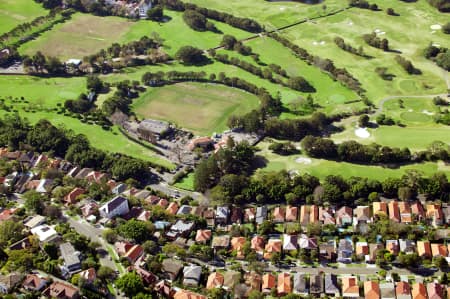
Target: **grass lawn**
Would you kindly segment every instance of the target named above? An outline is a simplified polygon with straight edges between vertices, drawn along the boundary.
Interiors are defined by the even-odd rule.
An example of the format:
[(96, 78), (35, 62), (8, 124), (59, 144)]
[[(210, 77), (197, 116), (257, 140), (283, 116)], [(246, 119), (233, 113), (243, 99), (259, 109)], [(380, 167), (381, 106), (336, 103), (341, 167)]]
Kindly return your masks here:
[(174, 184), (174, 187), (190, 191), (194, 191), (194, 173), (192, 172), (188, 174), (188, 175), (178, 182)]
[[(381, 180), (390, 177), (400, 177), (404, 174), (406, 170), (411, 169), (417, 170), (427, 176), (431, 175), (438, 171), (444, 171), (450, 178), (450, 167), (446, 166), (442, 163), (426, 163), (406, 165), (396, 169), (384, 168), (380, 166), (369, 166), (342, 162), (338, 162), (320, 159), (309, 158), (302, 155), (282, 156), (275, 154), (268, 150), (269, 142), (263, 141), (257, 145), (262, 150), (256, 154), (265, 158), (268, 162), (265, 168), (260, 169), (259, 171), (278, 171), (282, 170), (293, 171), (300, 173), (308, 173), (322, 179), (328, 175), (333, 174), (342, 176), (348, 178), (353, 176), (364, 177)], [(303, 163), (296, 162), (298, 158), (305, 158)]]
[[(341, 0), (326, 0), (321, 4), (312, 5), (291, 1), (277, 1), (271, 2), (264, 0), (230, 0), (226, 1), (214, 0), (191, 0), (191, 2), (200, 6), (229, 13), (236, 16), (251, 18), (259, 22), (269, 30), (297, 22), (308, 17), (315, 17), (347, 6), (347, 1)], [(326, 9), (322, 8), (324, 3), (326, 6)]]
[[(336, 66), (345, 68), (360, 81), (367, 92), (367, 97), (376, 104), (383, 98), (392, 95), (423, 95), (445, 93), (446, 89), (443, 70), (422, 56), (423, 49), (427, 47), (429, 43), (436, 43), (446, 47), (450, 47), (450, 40), (439, 30), (433, 31), (430, 26), (436, 24), (444, 24), (448, 21), (448, 17), (429, 5), (425, 0), (409, 3), (399, 1), (379, 0), (374, 2), (384, 11), (375, 11), (353, 8), (342, 13), (312, 22), (305, 23), (283, 31), (283, 35), (315, 55), (333, 60)], [(402, 56), (412, 61), (415, 67), (419, 68), (423, 73), (422, 75), (409, 75), (393, 60), (398, 53), (386, 52), (368, 46), (362, 39), (363, 34), (374, 32), (376, 30), (380, 31), (379, 37), (389, 39), (390, 48), (401, 52)], [(334, 40), (336, 36), (342, 37), (346, 42), (357, 48), (362, 45), (365, 52), (374, 58), (368, 59), (359, 57), (342, 50), (335, 45)], [(374, 71), (376, 67), (388, 67), (388, 74), (392, 74), (396, 77), (391, 81), (382, 80)], [(384, 10), (391, 6), (400, 16), (388, 16)]]
[[(114, 127), (112, 131), (105, 131), (99, 126), (85, 124), (74, 118), (58, 114), (53, 110), (59, 103), (63, 104), (66, 99), (77, 97), (85, 89), (85, 78), (55, 78), (47, 79), (28, 76), (15, 77), (11, 76), (0, 76), (0, 99), (5, 99), (5, 103), (10, 106), (13, 100), (8, 97), (19, 98), (23, 96), (28, 103), (21, 102), (13, 104), (13, 109), (17, 111), (21, 117), (25, 117), (34, 123), (41, 119), (46, 119), (50, 121), (55, 125), (61, 125), (77, 133), (86, 135), (93, 146), (106, 151), (121, 153), (153, 162), (174, 169), (174, 165), (167, 160), (161, 158), (149, 150), (129, 140), (120, 133), (118, 128)], [(30, 111), (29, 112), (23, 111), (25, 107), (33, 108), (34, 112)], [(8, 112), (1, 110), (0, 117)]]
[[(219, 45), (222, 38), (222, 34), (207, 32), (198, 32), (191, 29), (186, 25), (182, 19), (182, 14), (178, 12), (167, 11), (165, 13), (172, 19), (166, 23), (159, 23), (145, 20), (135, 21), (118, 17), (100, 17), (87, 14), (76, 13), (71, 20), (63, 24), (58, 25), (35, 40), (27, 43), (20, 48), (20, 53), (31, 55), (38, 51), (40, 51), (47, 55), (56, 56), (62, 59), (77, 58), (82, 58), (86, 56), (97, 52), (108, 47), (113, 43), (124, 43), (140, 39), (143, 36), (151, 36), (155, 31), (164, 41), (164, 45), (167, 52), (172, 56), (181, 46), (190, 45), (205, 49), (211, 48)], [(234, 35), (240, 38), (244, 38), (250, 35), (249, 33), (232, 27), (222, 23), (215, 22), (218, 29), (225, 33)]]
[(22, 23), (31, 21), (37, 17), (42, 16), (47, 14), (47, 11), (39, 4), (34, 1), (28, 0), (0, 0), (0, 35), (4, 33), (8, 32), (18, 25)]
[(227, 129), (226, 123), (228, 118), (231, 114), (243, 114), (253, 109), (258, 107), (258, 98), (252, 94), (221, 85), (200, 83), (180, 83), (167, 86), (154, 88), (150, 88), (138, 99), (133, 104), (133, 109), (140, 118), (150, 118), (166, 120), (188, 129), (199, 135), (209, 135), (214, 132), (221, 132)]

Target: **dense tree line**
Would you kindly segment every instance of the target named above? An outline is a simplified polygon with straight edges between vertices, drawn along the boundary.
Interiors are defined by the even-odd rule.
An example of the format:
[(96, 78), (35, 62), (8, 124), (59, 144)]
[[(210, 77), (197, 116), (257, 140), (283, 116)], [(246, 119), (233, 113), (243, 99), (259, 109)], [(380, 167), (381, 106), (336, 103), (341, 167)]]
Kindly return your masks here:
[(65, 64), (60, 61), (57, 57), (46, 56), (39, 51), (36, 54), (30, 57), (26, 57), (23, 61), (24, 66), (28, 73), (37, 74), (45, 74), (62, 75), (66, 73), (66, 69)]
[(444, 12), (450, 12), (450, 2), (447, 0), (428, 0), (428, 3), (433, 6), (437, 8), (439, 11)]
[(425, 49), (424, 54), (424, 56), (428, 59), (432, 60), (439, 66), (444, 69), (448, 71), (450, 71), (450, 49), (448, 48), (442, 47), (438, 47), (431, 45), (430, 45)]
[(354, 141), (346, 141), (336, 145), (332, 140), (319, 137), (307, 136), (302, 140), (302, 149), (309, 155), (316, 158), (334, 159), (347, 162), (369, 164), (392, 164), (405, 163), (440, 160), (448, 161), (450, 156), (450, 148), (442, 143), (436, 142), (426, 151), (416, 153), (412, 153), (408, 148), (393, 148), (376, 144), (364, 145)]
[(395, 58), (395, 60), (408, 74), (412, 74), (417, 75), (421, 74), (421, 72), (419, 69), (415, 68), (411, 61), (406, 59), (403, 57), (399, 55), (398, 54)]
[(375, 32), (373, 32), (369, 34), (364, 34), (363, 37), (364, 41), (369, 45), (373, 47), (381, 49), (384, 51), (389, 51), (389, 42), (386, 38), (382, 39), (379, 38)]
[(357, 55), (363, 57), (368, 57), (364, 52), (363, 48), (361, 47), (360, 47), (357, 49), (350, 45), (346, 43), (345, 43), (344, 39), (340, 37), (336, 37), (334, 40), (334, 41), (337, 46), (345, 51), (346, 51), (355, 55)]
[(124, 12), (116, 11), (114, 10), (113, 6), (107, 5), (104, 1), (88, 0), (81, 1), (79, 0), (34, 0), (38, 3), (41, 3), (44, 8), (49, 9), (53, 9), (58, 8), (63, 6), (85, 13), (91, 13), (95, 15), (101, 16), (116, 15), (124, 15)]
[(195, 10), (185, 10), (183, 14), (183, 19), (186, 24), (191, 28), (197, 31), (207, 31), (218, 32), (218, 30), (212, 22), (208, 21), (208, 20), (204, 15), (199, 12)]
[(203, 50), (190, 46), (184, 46), (179, 49), (175, 55), (175, 58), (179, 60), (184, 64), (189, 65), (194, 65), (201, 64), (207, 62), (207, 58), (204, 54)]
[(194, 4), (190, 3), (185, 3), (179, 0), (160, 0), (161, 4), (162, 4), (167, 8), (173, 10), (181, 11), (190, 10), (196, 11), (206, 17), (217, 21), (222, 22), (234, 27), (254, 33), (259, 33), (263, 31), (262, 26), (252, 19), (236, 17), (230, 14), (198, 6)]
[(288, 48), (299, 58), (311, 64), (315, 65), (324, 71), (330, 74), (333, 79), (339, 81), (344, 85), (360, 94), (364, 92), (364, 90), (361, 86), (361, 83), (355, 78), (344, 68), (337, 68), (332, 61), (328, 59), (324, 59), (318, 56), (311, 55), (308, 51), (294, 44), (287, 39), (275, 33), (269, 33), (268, 36), (275, 39), (283, 45)]
[(150, 174), (149, 167), (151, 163), (140, 160), (123, 155), (109, 153), (93, 148), (85, 135), (76, 135), (71, 131), (53, 126), (48, 120), (40, 120), (33, 126), (25, 120), (16, 115), (12, 116), (6, 116), (0, 120), (0, 146), (4, 147), (8, 147), (12, 150), (31, 150), (61, 157), (82, 167), (89, 167), (111, 173), (117, 180), (124, 180), (131, 178), (141, 181), (147, 179)]
[(252, 50), (251, 47), (243, 45), (243, 43), (242, 42), (237, 40), (234, 36), (230, 35), (224, 35), (220, 45), (222, 47), (226, 50), (233, 50), (243, 55), (248, 55), (252, 54)]
[(370, 4), (368, 1), (364, 0), (349, 0), (349, 5), (352, 7), (357, 7), (363, 9), (369, 9), (374, 11), (378, 11), (379, 9), (376, 3)]

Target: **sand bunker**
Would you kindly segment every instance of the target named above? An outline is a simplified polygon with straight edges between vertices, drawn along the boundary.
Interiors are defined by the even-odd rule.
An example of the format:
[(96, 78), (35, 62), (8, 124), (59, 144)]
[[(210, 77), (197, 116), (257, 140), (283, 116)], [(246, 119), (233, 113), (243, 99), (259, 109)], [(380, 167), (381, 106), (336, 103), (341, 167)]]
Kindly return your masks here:
[(321, 45), (325, 45), (325, 41), (321, 41), (320, 44)]
[(312, 160), (309, 158), (301, 157), (299, 158), (298, 158), (294, 161), (297, 163), (301, 164), (308, 165), (312, 163)]
[(437, 43), (433, 43), (432, 46), (436, 47), (440, 47), (441, 45)]
[(435, 25), (431, 25), (430, 28), (433, 30), (441, 30), (442, 28), (442, 26), (438, 24), (433, 24)]
[(408, 112), (413, 112), (413, 109), (408, 109)]
[(314, 45), (318, 45), (318, 42), (314, 41), (313, 44)]
[(376, 33), (380, 33), (382, 31), (379, 29), (375, 29), (374, 32)]
[(436, 113), (431, 112), (427, 110), (422, 110), (422, 114), (423, 113), (430, 116), (434, 115)]
[(383, 31), (381, 32), (379, 32), (378, 35), (385, 35), (387, 33)]
[(367, 128), (357, 128), (355, 131), (355, 135), (360, 138), (366, 139), (370, 137), (371, 136), (370, 133)]
[(283, 11), (287, 8), (283, 7), (280, 7), (279, 10), (281, 11)]

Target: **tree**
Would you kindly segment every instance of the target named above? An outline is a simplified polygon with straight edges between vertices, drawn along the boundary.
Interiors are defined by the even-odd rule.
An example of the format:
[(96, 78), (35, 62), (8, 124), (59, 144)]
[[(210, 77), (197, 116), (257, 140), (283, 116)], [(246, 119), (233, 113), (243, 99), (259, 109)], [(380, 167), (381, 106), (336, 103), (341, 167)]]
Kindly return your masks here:
[(156, 21), (160, 21), (163, 19), (164, 15), (163, 7), (160, 5), (156, 5), (147, 11), (147, 18), (150, 20)]
[(118, 227), (118, 231), (120, 235), (128, 239), (133, 240), (137, 242), (142, 242), (148, 239), (154, 230), (154, 226), (150, 222), (146, 223), (135, 219), (132, 219), (122, 224)]
[(442, 26), (442, 31), (446, 34), (450, 34), (450, 22), (447, 22), (446, 24)]
[(108, 243), (112, 244), (116, 242), (117, 238), (117, 232), (111, 229), (107, 229), (103, 231), (103, 237)]
[(369, 119), (370, 120), (368, 115), (364, 114), (359, 117), (359, 127), (364, 128), (368, 127), (369, 123)]
[(144, 286), (142, 280), (140, 276), (134, 272), (130, 272), (123, 275), (117, 279), (115, 283), (118, 288), (122, 291), (130, 298), (132, 298), (139, 293), (144, 291)]
[(315, 88), (312, 86), (310, 84), (306, 79), (300, 76), (296, 76), (298, 77), (290, 77), (287, 83), (288, 86), (293, 89), (296, 90), (304, 92), (315, 92)]
[(175, 55), (175, 58), (179, 60), (183, 63), (189, 65), (193, 65), (201, 63), (205, 61), (206, 59), (202, 50), (199, 49), (191, 46), (184, 46), (179, 49)]
[(11, 220), (6, 220), (0, 223), (0, 246), (2, 247), (8, 244), (9, 243), (13, 243), (21, 239), (23, 235), (22, 236), (22, 231), (24, 228), (23, 224), (20, 222), (15, 221)]
[(86, 81), (87, 79), (87, 89), (95, 92), (98, 93), (102, 92), (104, 90), (105, 86), (103, 82), (98, 76), (94, 75), (88, 75)]
[(220, 45), (225, 49), (228, 50), (232, 50), (237, 42), (237, 40), (234, 36), (230, 35), (224, 35)]
[(32, 212), (38, 214), (42, 214), (44, 207), (44, 203), (43, 205), (44, 200), (44, 196), (37, 192), (33, 190), (31, 190), (26, 192), (23, 196), (25, 199), (24, 207), (30, 212)]
[(99, 279), (106, 280), (111, 280), (114, 276), (114, 270), (109, 267), (105, 266), (100, 266), (100, 267), (97, 271), (97, 276)]

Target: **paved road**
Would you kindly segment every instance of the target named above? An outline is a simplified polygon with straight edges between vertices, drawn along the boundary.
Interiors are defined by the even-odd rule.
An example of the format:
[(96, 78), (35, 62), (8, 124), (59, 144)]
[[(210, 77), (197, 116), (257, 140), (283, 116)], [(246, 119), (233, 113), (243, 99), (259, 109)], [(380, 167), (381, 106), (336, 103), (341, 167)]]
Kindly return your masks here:
[(116, 265), (113, 260), (118, 257), (110, 257), (109, 253), (108, 253), (106, 241), (102, 237), (102, 230), (97, 228), (83, 220), (75, 220), (69, 217), (67, 219), (70, 226), (74, 228), (79, 234), (83, 235), (100, 244), (102, 248), (107, 254), (100, 258), (101, 265), (109, 267), (116, 271), (120, 271)]

